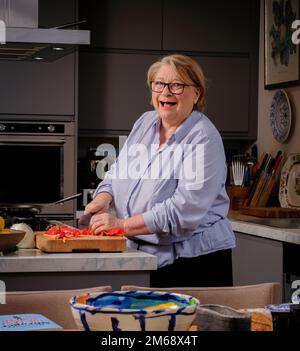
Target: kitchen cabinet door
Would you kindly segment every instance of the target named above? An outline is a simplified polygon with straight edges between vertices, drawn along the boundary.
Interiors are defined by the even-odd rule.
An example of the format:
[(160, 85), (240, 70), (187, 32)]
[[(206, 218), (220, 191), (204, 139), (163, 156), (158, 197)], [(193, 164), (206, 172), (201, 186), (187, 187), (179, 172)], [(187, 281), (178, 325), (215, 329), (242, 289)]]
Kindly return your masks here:
[(41, 119), (45, 116), (57, 115), (60, 116), (73, 116), (65, 118), (74, 118), (75, 110), (75, 54), (70, 54), (56, 61), (48, 63), (44, 62), (24, 62), (2, 61), (0, 65), (1, 88), (0, 101), (0, 119), (5, 119), (5, 115), (18, 115), (17, 118), (28, 115), (41, 115)]
[(233, 281), (235, 286), (256, 284), (268, 282), (279, 282), (283, 287), (283, 243), (281, 242), (236, 232), (236, 247), (233, 251), (232, 255), (233, 273)]
[(225, 1), (173, 0), (164, 0), (163, 5), (163, 50), (170, 50), (196, 51), (209, 52), (247, 52), (249, 49), (250, 41), (252, 8), (256, 1), (227, 0)]
[(81, 1), (79, 9), (80, 19), (88, 21), (82, 28), (86, 28), (91, 30), (91, 48), (137, 49), (146, 49), (161, 50), (162, 28), (162, 0), (141, 1), (139, 0), (95, 0), (89, 1)]
[(214, 57), (206, 56), (196, 56), (194, 57), (203, 68), (207, 81), (207, 106), (205, 113), (212, 121), (223, 136), (230, 135), (230, 136), (239, 135), (247, 136), (249, 125), (251, 121), (251, 112), (249, 108), (249, 98), (250, 94), (249, 87), (250, 78), (249, 65), (249, 61), (248, 57), (226, 57), (218, 56)]
[(146, 76), (148, 68), (160, 56), (156, 55), (111, 53), (103, 53), (81, 52), (79, 59), (79, 127), (81, 130), (98, 131), (109, 130), (126, 131), (130, 131), (134, 123), (141, 114), (154, 108), (150, 104), (150, 93), (146, 83)]
[[(146, 84), (146, 73), (149, 65), (158, 59), (159, 55), (81, 52), (79, 62), (79, 128), (87, 130), (130, 130), (134, 122), (141, 113), (152, 108), (149, 103), (150, 99), (150, 94)], [(208, 98), (205, 114), (211, 119), (223, 136), (248, 136), (249, 126), (252, 122), (252, 111), (249, 106), (249, 96), (251, 95), (249, 90), (250, 78), (248, 57), (205, 57), (193, 56), (201, 64), (208, 80)]]

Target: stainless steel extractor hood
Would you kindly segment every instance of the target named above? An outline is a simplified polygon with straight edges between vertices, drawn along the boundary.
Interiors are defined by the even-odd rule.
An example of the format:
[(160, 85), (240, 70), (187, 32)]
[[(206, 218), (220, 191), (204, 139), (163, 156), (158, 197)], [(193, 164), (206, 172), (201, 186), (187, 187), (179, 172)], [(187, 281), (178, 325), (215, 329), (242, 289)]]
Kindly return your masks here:
[(28, 0), (24, 1), (16, 0), (0, 0), (0, 19), (6, 24), (5, 33), (6, 39), (5, 44), (0, 44), (0, 60), (31, 61), (44, 61), (46, 62), (53, 61), (73, 51), (79, 45), (90, 45), (90, 31), (86, 30), (68, 29), (75, 24), (64, 25), (59, 27), (51, 28), (39, 28), (38, 23), (38, 0)]

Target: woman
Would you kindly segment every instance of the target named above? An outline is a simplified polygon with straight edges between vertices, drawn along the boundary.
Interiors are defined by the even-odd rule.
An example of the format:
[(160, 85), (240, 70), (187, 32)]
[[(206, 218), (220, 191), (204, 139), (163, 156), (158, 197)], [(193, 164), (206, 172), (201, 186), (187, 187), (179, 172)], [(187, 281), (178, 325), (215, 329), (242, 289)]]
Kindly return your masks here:
[[(125, 231), (130, 247), (156, 255), (158, 259), (158, 270), (151, 273), (150, 284), (154, 287), (197, 286), (219, 286), (232, 285), (231, 249), (235, 246), (235, 238), (227, 218), (229, 200), (225, 190), (226, 172), (225, 156), (221, 138), (215, 127), (202, 112), (205, 106), (206, 92), (205, 78), (199, 64), (189, 57), (181, 55), (171, 55), (163, 58), (148, 69), (148, 84), (152, 92), (152, 101), (155, 111), (147, 112), (137, 120), (116, 162), (96, 190), (92, 202), (85, 208), (85, 215), (91, 215), (90, 226), (95, 233), (116, 227), (120, 227)], [(109, 213), (110, 207), (115, 210), (116, 216)], [(192, 169), (193, 162), (197, 163), (196, 170)]]

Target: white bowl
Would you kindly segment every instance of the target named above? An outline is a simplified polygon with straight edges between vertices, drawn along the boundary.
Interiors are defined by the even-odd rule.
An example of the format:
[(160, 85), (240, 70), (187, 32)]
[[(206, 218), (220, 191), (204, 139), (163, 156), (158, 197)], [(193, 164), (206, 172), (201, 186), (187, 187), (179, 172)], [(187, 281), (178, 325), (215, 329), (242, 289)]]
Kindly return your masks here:
[(156, 291), (115, 291), (109, 292), (95, 293), (77, 296), (73, 296), (70, 301), (70, 304), (74, 319), (79, 329), (89, 331), (185, 331), (189, 329), (196, 316), (196, 311), (197, 307), (201, 302), (192, 296), (175, 293)]

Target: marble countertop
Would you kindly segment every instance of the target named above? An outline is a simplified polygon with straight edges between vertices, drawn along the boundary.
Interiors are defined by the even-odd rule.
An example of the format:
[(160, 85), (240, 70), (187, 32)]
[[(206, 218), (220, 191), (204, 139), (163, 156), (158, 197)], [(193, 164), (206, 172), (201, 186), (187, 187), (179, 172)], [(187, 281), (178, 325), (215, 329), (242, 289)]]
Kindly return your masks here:
[(157, 270), (157, 257), (153, 255), (145, 253), (141, 251), (130, 249), (124, 252), (108, 253), (44, 253), (37, 249), (21, 249), (14, 253), (7, 253), (0, 257), (0, 273), (27, 272), (56, 272), (79, 271), (136, 271)]
[[(15, 253), (7, 253), (0, 257), (0, 272), (4, 273), (25, 272), (47, 272), (90, 271), (144, 271), (157, 269), (157, 257), (137, 250), (131, 249), (121, 253), (44, 253), (37, 249), (21, 249)], [(234, 231), (237, 232), (264, 238), (300, 245), (300, 229), (277, 228), (248, 222), (244, 220), (240, 220), (239, 216), (230, 216), (230, 222)]]
[[(239, 220), (231, 217), (230, 222), (233, 230), (236, 232), (247, 234), (279, 241), (284, 242), (300, 245), (300, 229), (296, 229), (282, 228), (272, 227), (259, 224), (256, 224), (248, 222), (244, 219), (243, 220)], [(242, 217), (245, 218), (247, 216)]]

